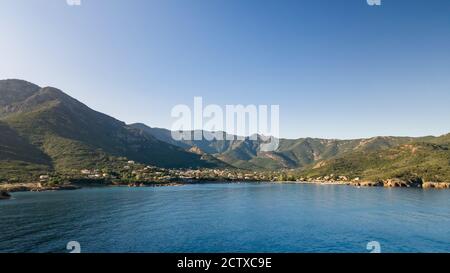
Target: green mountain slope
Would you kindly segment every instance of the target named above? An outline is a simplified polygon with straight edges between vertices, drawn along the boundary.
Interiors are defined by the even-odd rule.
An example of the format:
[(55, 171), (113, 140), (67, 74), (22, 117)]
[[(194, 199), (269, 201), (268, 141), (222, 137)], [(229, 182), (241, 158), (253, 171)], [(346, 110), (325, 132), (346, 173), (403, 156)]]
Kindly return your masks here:
[(46, 155), (37, 147), (32, 145), (17, 134), (17, 132), (4, 123), (0, 121), (0, 181), (9, 178), (9, 180), (16, 180), (27, 179), (33, 176), (39, 175), (40, 172), (45, 171), (50, 171), (52, 168), (51, 158)]
[[(113, 163), (119, 157), (123, 157), (143, 163), (157, 166), (178, 168), (185, 167), (215, 167), (220, 162), (206, 160), (200, 155), (188, 152), (176, 146), (165, 143), (142, 131), (128, 126), (124, 123), (106, 115), (95, 111), (57, 89), (49, 87), (41, 88), (27, 82), (15, 80), (0, 81), (0, 119), (5, 126), (18, 134), (23, 141), (19, 143), (13, 143), (2, 149), (2, 154), (6, 154), (11, 147), (18, 149), (28, 149), (25, 145), (32, 146), (42, 154), (35, 153), (39, 163), (43, 163), (59, 171), (84, 168), (101, 167)], [(34, 159), (24, 159), (24, 162), (36, 163)]]
[(302, 175), (308, 177), (328, 176), (332, 174), (339, 176), (359, 177), (363, 179), (372, 180), (409, 177), (413, 176), (420, 177), (425, 181), (440, 182), (450, 181), (450, 140), (448, 136), (443, 136), (436, 138), (425, 138), (429, 142), (425, 142), (421, 139), (387, 149), (377, 150), (372, 150), (368, 152), (362, 151), (354, 151), (332, 159), (319, 162), (314, 166), (302, 172)]

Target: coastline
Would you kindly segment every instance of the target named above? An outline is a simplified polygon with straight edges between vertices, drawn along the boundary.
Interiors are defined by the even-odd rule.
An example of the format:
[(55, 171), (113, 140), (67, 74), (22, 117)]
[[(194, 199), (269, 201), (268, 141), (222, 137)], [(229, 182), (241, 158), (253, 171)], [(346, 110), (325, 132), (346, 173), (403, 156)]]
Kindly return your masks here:
[(56, 186), (39, 186), (38, 183), (34, 183), (30, 182), (31, 183), (12, 183), (0, 184), (0, 191), (9, 192), (7, 193), (20, 192), (39, 192), (48, 191), (69, 190), (74, 190), (81, 189), (82, 187), (71, 184), (67, 184)]
[(65, 183), (60, 185), (50, 186), (43, 186), (39, 183), (32, 182), (26, 183), (6, 183), (0, 184), (0, 191), (5, 194), (5, 198), (0, 199), (6, 199), (7, 194), (17, 192), (39, 192), (58, 191), (75, 190), (92, 187), (128, 187), (132, 188), (145, 187), (167, 187), (200, 184), (221, 184), (225, 183), (229, 184), (238, 183), (263, 183), (288, 184), (330, 185), (349, 186), (360, 188), (376, 187), (391, 188), (406, 188), (429, 189), (450, 189), (450, 182), (424, 182), (420, 184), (408, 184), (403, 181), (394, 181), (390, 180), (383, 182), (369, 182), (371, 181), (361, 182), (335, 181), (262, 181), (241, 181), (219, 180), (214, 181), (210, 180), (207, 181), (200, 180), (196, 181), (182, 181), (160, 182), (148, 183), (150, 182), (137, 182), (133, 183), (119, 182), (100, 183), (97, 181), (92, 181), (92, 183)]

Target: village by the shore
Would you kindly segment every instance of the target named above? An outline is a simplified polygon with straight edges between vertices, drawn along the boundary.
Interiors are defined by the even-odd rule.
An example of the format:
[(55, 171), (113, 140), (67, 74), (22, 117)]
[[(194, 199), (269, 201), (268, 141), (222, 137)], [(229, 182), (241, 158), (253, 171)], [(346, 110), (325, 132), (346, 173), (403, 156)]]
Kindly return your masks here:
[(33, 181), (23, 182), (0, 182), (0, 199), (10, 199), (9, 192), (28, 191), (38, 191), (75, 190), (84, 187), (117, 186), (139, 187), (172, 186), (201, 183), (235, 183), (239, 182), (270, 183), (302, 183), (328, 185), (343, 185), (359, 187), (388, 187), (436, 189), (450, 189), (450, 183), (425, 181), (419, 178), (415, 178), (406, 180), (397, 178), (375, 181), (367, 181), (359, 177), (351, 177), (332, 174), (321, 177), (301, 177), (290, 171), (247, 171), (239, 169), (169, 169), (143, 165), (132, 161), (126, 161), (118, 170), (102, 169), (90, 169), (72, 170), (64, 174), (56, 173), (50, 173), (42, 174)]

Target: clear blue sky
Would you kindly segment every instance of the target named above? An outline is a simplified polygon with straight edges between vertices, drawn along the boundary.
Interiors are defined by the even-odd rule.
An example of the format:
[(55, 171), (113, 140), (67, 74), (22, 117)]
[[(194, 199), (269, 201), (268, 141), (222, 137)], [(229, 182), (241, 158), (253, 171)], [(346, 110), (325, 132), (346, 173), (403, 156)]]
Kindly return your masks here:
[(437, 135), (450, 132), (450, 0), (383, 0), (381, 8), (368, 6), (365, 0), (219, 0), (83, 0), (80, 7), (69, 7), (64, 0), (0, 0), (0, 78), (20, 78), (45, 86), (51, 85), (59, 88), (95, 109), (113, 116), (128, 123), (142, 122), (155, 127), (171, 127), (170, 111), (175, 104), (193, 104), (193, 96), (203, 96), (206, 103), (224, 104), (279, 104), (281, 112), (281, 136), (292, 138), (302, 137), (353, 138), (380, 135)]

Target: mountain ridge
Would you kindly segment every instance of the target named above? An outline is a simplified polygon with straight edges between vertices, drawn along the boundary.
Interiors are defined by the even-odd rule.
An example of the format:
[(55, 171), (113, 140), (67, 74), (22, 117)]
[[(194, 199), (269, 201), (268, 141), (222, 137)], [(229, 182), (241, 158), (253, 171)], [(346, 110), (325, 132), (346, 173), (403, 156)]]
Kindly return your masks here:
[[(434, 180), (450, 180), (448, 148), (450, 141), (450, 134), (437, 137), (432, 136), (418, 137), (402, 137), (382, 136), (349, 140), (308, 138), (291, 139), (279, 138), (279, 148), (271, 152), (261, 151), (260, 146), (265, 142), (259, 135), (255, 140), (248, 137), (239, 138), (220, 131), (225, 140), (173, 140), (171, 130), (160, 128), (153, 128), (141, 123), (127, 124), (110, 116), (94, 110), (55, 87), (40, 87), (25, 80), (0, 80), (0, 180), (15, 178), (20, 179), (21, 169), (30, 176), (48, 172), (73, 172), (85, 168), (113, 168), (119, 160), (129, 160), (165, 168), (234, 168), (252, 170), (294, 171), (308, 177), (335, 174), (366, 177), (372, 179), (385, 176), (400, 176), (405, 173), (414, 174)], [(201, 131), (206, 135), (213, 132)]]
[[(24, 81), (14, 80), (0, 81), (0, 121), (17, 134), (28, 145), (38, 148), (43, 154), (52, 159), (45, 165), (50, 169), (58, 171), (66, 171), (94, 166), (101, 167), (107, 166), (122, 157), (148, 164), (164, 167), (180, 168), (185, 167), (214, 167), (220, 165), (219, 161), (210, 162), (202, 159), (200, 155), (188, 152), (175, 146), (159, 141), (154, 137), (129, 126), (121, 121), (92, 109), (58, 89), (51, 87), (42, 88)], [(10, 149), (19, 144), (11, 142), (11, 138), (5, 138), (0, 141), (1, 152), (5, 154)], [(23, 163), (34, 163), (25, 161)]]
[[(309, 138), (290, 139), (280, 138), (280, 144), (277, 150), (272, 152), (260, 152), (259, 147), (262, 142), (261, 140), (251, 140), (248, 136), (242, 140), (238, 140), (235, 135), (233, 140), (214, 140), (210, 141), (202, 140), (185, 140), (177, 141), (171, 138), (171, 130), (160, 128), (152, 128), (140, 123), (141, 124), (130, 124), (130, 126), (138, 128), (147, 132), (153, 135), (160, 140), (187, 149), (196, 147), (207, 153), (215, 156), (221, 160), (229, 164), (239, 168), (284, 169), (297, 168), (301, 168), (319, 160), (328, 159), (351, 151), (360, 149), (365, 151), (391, 148), (395, 146), (423, 138), (403, 137), (381, 136), (365, 139), (364, 138), (347, 140), (331, 139)], [(213, 132), (203, 131), (207, 134), (211, 134)], [(187, 131), (192, 135), (194, 131)]]

